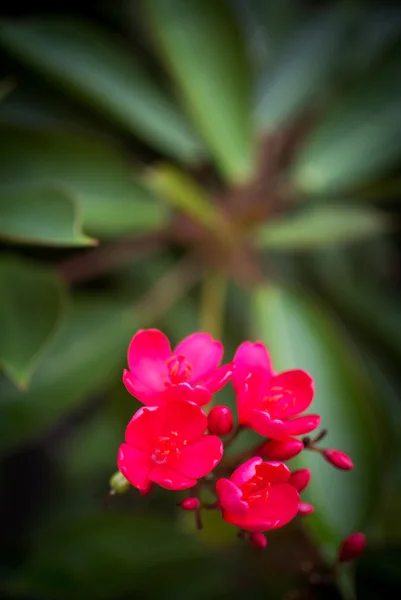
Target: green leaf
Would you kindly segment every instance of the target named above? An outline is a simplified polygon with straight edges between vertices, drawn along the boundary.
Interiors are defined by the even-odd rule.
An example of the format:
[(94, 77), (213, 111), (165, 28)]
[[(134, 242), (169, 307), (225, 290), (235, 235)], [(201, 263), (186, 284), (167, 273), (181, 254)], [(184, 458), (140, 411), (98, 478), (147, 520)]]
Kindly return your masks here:
[(95, 245), (96, 241), (84, 235), (81, 230), (80, 216), (76, 203), (60, 190), (43, 187), (29, 188), (22, 187), (4, 190), (1, 195), (0, 210), (0, 237), (13, 242), (61, 246), (76, 246)]
[(6, 377), (0, 379), (0, 451), (7, 451), (43, 432), (70, 411), (89, 395), (104, 388), (123, 366), (127, 345), (135, 327), (134, 318), (130, 309), (120, 303), (97, 297), (78, 297), (74, 301), (60, 331), (51, 344), (32, 378), (29, 390), (25, 392), (18, 391)]
[(242, 38), (232, 15), (224, 3), (211, 0), (148, 0), (143, 6), (160, 47), (161, 53), (166, 60), (195, 124), (207, 143), (223, 175), (231, 182), (240, 182), (249, 178), (252, 173), (252, 137), (250, 113), (250, 102), (249, 67), (246, 60)]
[(221, 213), (216, 205), (214, 205), (208, 193), (188, 174), (170, 164), (160, 164), (147, 170), (145, 175), (144, 180), (154, 192), (159, 197), (179, 211), (185, 214), (197, 223), (201, 224), (207, 228), (221, 233), (224, 227), (224, 222)]
[(292, 117), (304, 109), (313, 101), (325, 94), (327, 83), (338, 61), (350, 19), (349, 13), (336, 7), (317, 15), (312, 20), (301, 27), (293, 36), (273, 67), (268, 70), (261, 82), (257, 97), (256, 118), (258, 126), (264, 131), (268, 131), (278, 126), (287, 119)]
[(175, 598), (183, 585), (187, 585), (202, 572), (204, 577), (204, 568), (212, 569), (217, 557), (193, 535), (180, 533), (176, 524), (153, 516), (110, 513), (66, 520), (55, 524), (37, 536), (32, 554), (14, 581), (8, 586), (14, 593), (52, 599), (88, 598), (101, 599), (136, 596), (143, 597), (155, 597), (161, 594), (165, 597)]
[(107, 33), (89, 23), (69, 19), (63, 18), (29, 19), (14, 21), (2, 21), (0, 27), (0, 40), (9, 51), (59, 84), (72, 94), (74, 98), (78, 97), (106, 116), (112, 118), (130, 131), (167, 154), (185, 161), (193, 162), (199, 158), (201, 148), (184, 119), (164, 91), (153, 81), (133, 55), (132, 51), (110, 38)]
[(374, 179), (395, 164), (401, 154), (401, 113), (399, 109), (401, 98), (401, 80), (399, 76), (399, 55), (394, 54), (391, 59), (367, 80), (352, 89), (329, 111), (320, 124), (306, 139), (294, 164), (292, 174), (294, 183), (302, 192), (313, 194), (338, 193)]
[[(28, 384), (32, 374), (45, 349), (57, 330), (64, 312), (64, 290), (60, 280), (49, 270), (13, 257), (5, 257), (0, 260), (0, 328), (1, 332), (0, 343), (0, 363), (6, 372), (19, 387), (25, 388)], [(6, 379), (6, 384), (13, 394), (24, 396), (26, 392), (18, 392), (11, 380)]]
[(390, 225), (384, 216), (380, 212), (367, 207), (340, 205), (324, 205), (307, 206), (304, 210), (271, 221), (259, 229), (258, 244), (262, 247), (284, 250), (309, 250), (326, 246), (350, 243), (362, 240), (386, 232)]
[(87, 133), (80, 134), (57, 129), (2, 125), (0, 129), (2, 144), (0, 152), (0, 198), (7, 198), (8, 188), (23, 185), (25, 186), (55, 188), (77, 202), (82, 211), (83, 226), (90, 234), (104, 238), (113, 237), (137, 231), (153, 230), (166, 222), (166, 214), (162, 207), (142, 185), (135, 181), (135, 176), (124, 155), (102, 138), (98, 138)]
[(315, 398), (310, 411), (322, 415), (322, 426), (327, 427), (329, 432), (324, 441), (324, 447), (333, 447), (348, 453), (354, 461), (355, 469), (350, 472), (337, 471), (317, 454), (310, 452), (303, 452), (296, 465), (311, 468), (313, 473), (311, 482), (304, 494), (305, 500), (313, 503), (317, 510), (307, 521), (314, 535), (322, 542), (332, 548), (337, 546), (343, 536), (364, 526), (375, 509), (381, 474), (380, 457), (381, 450), (378, 437), (377, 424), (373, 408), (371, 390), (361, 369), (358, 358), (352, 351), (336, 325), (322, 308), (309, 299), (272, 286), (262, 287), (254, 294), (254, 332), (268, 345), (276, 372), (294, 368), (302, 368), (309, 372), (315, 381)]

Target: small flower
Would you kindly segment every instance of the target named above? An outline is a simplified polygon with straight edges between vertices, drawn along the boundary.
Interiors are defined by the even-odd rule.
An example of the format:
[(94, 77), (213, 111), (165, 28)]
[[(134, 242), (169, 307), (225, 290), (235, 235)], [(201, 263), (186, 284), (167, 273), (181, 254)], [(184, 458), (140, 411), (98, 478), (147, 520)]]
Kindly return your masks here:
[(302, 492), (308, 485), (310, 481), (311, 477), (311, 470), (304, 468), (306, 469), (300, 469), (292, 472), (289, 481), (298, 491), (298, 492)]
[(255, 548), (260, 549), (262, 550), (266, 548), (267, 544), (267, 540), (264, 534), (260, 533), (251, 533), (249, 537), (250, 542)]
[(284, 461), (288, 460), (298, 455), (304, 448), (303, 442), (294, 438), (290, 438), (286, 440), (270, 440), (261, 447), (258, 454), (267, 460)]
[(362, 532), (358, 532), (350, 535), (344, 540), (339, 550), (338, 559), (339, 562), (345, 562), (353, 560), (359, 557), (363, 552), (365, 548), (366, 544), (366, 537)]
[(252, 343), (248, 341), (240, 345), (235, 355), (232, 382), (237, 395), (237, 405), (240, 424), (248, 426), (263, 436), (276, 439), (282, 439), (290, 436), (307, 434), (320, 425), (320, 415), (310, 415), (294, 418), (308, 408), (312, 401), (314, 392), (313, 379), (304, 370), (291, 370), (278, 374), (274, 373), (270, 358), (264, 345), (260, 342)]
[(233, 427), (233, 417), (230, 408), (226, 406), (222, 406), (218, 405), (213, 408), (208, 415), (208, 427), (209, 433), (220, 436), (224, 436), (228, 434), (232, 431)]
[(192, 511), (197, 510), (200, 506), (200, 501), (198, 498), (194, 497), (190, 497), (185, 499), (181, 502), (180, 507), (185, 510)]
[(160, 407), (144, 407), (138, 410), (127, 426), (124, 443), (119, 447), (117, 466), (128, 481), (139, 490), (147, 490), (151, 481), (169, 490), (177, 490), (189, 488), (196, 484), (197, 479), (204, 477), (220, 462), (223, 452), (223, 444), (217, 436), (205, 435), (208, 420), (199, 405), (189, 402), (172, 402)]
[(300, 502), (298, 493), (294, 486), (289, 484), (290, 471), (284, 464), (276, 462), (264, 462), (261, 458), (257, 457), (249, 460), (237, 468), (229, 479), (219, 479), (216, 484), (216, 489), (223, 511), (223, 517), (226, 521), (251, 532), (260, 532), (284, 526), (296, 516)]
[(337, 468), (341, 470), (352, 470), (354, 466), (352, 461), (350, 457), (346, 454), (337, 450), (333, 449), (327, 449), (323, 451), (323, 455), (327, 462), (328, 462)]
[(223, 347), (221, 342), (214, 340), (208, 333), (195, 333), (182, 340), (172, 352), (168, 338), (158, 329), (139, 330), (132, 339), (128, 351), (128, 358), (129, 370), (123, 370), (123, 381), (129, 393), (148, 406), (158, 406), (168, 402), (180, 400), (188, 400), (200, 405), (204, 405), (210, 401), (213, 393), (218, 391), (229, 381), (232, 371), (231, 363), (218, 368), (223, 356)]
[(298, 511), (298, 515), (301, 516), (307, 516), (312, 514), (315, 512), (315, 508), (312, 504), (306, 503), (300, 503)]

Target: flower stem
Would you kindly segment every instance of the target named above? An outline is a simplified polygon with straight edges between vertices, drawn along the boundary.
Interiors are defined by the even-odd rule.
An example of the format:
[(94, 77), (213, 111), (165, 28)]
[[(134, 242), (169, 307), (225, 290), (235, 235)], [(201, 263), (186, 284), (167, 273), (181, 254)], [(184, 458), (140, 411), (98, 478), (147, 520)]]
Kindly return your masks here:
[(201, 308), (200, 313), (201, 329), (209, 333), (216, 338), (220, 338), (222, 334), (224, 315), (225, 302), (227, 293), (228, 281), (225, 275), (217, 271), (206, 273), (203, 282), (202, 287)]

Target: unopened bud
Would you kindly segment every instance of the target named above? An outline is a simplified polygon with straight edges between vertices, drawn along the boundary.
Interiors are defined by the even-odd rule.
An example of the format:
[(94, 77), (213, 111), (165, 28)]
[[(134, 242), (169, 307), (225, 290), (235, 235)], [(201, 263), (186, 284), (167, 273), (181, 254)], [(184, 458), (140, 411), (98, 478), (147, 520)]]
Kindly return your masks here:
[(311, 477), (311, 471), (308, 469), (300, 469), (293, 472), (290, 477), (289, 482), (291, 484), (296, 488), (298, 492), (302, 492), (306, 488), (310, 481)]
[(250, 542), (255, 548), (260, 549), (262, 550), (266, 548), (267, 544), (267, 540), (264, 534), (262, 533), (251, 533), (249, 537)]
[(366, 537), (362, 532), (357, 532), (348, 536), (342, 543), (339, 550), (338, 561), (341, 562), (345, 562), (353, 560), (359, 557), (363, 552), (365, 548), (366, 544)]
[(122, 494), (126, 492), (130, 489), (131, 485), (129, 482), (120, 471), (118, 471), (110, 478), (109, 483), (113, 493)]
[(323, 454), (327, 462), (328, 462), (337, 468), (343, 470), (351, 470), (354, 466), (352, 461), (350, 457), (346, 454), (337, 450), (333, 449), (325, 449)]
[(200, 506), (200, 502), (198, 498), (194, 497), (190, 497), (185, 499), (181, 502), (180, 507), (185, 510), (192, 511), (197, 510)]
[(268, 460), (279, 461), (283, 461), (288, 460), (298, 455), (304, 448), (303, 442), (294, 438), (289, 438), (285, 440), (270, 440), (261, 447), (259, 451), (259, 455)]
[(315, 507), (312, 505), (308, 503), (300, 503), (298, 511), (298, 515), (301, 516), (307, 516), (313, 514), (315, 511)]
[(232, 431), (233, 427), (233, 417), (231, 411), (229, 407), (225, 406), (218, 405), (213, 408), (208, 415), (208, 429), (210, 434), (214, 435), (223, 436), (228, 434)]

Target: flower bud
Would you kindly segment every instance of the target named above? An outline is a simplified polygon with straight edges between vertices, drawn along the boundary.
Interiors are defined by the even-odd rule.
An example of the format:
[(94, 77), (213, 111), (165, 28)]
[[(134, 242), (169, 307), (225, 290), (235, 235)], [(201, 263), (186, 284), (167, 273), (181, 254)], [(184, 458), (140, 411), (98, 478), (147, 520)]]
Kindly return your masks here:
[(270, 440), (261, 447), (259, 453), (262, 457), (268, 460), (279, 461), (289, 460), (299, 454), (304, 448), (303, 442), (294, 438), (289, 438), (285, 440)]
[(300, 469), (293, 472), (290, 477), (289, 482), (291, 484), (296, 488), (298, 492), (302, 492), (306, 488), (310, 481), (311, 477), (311, 471), (308, 469)]
[(231, 411), (229, 407), (225, 406), (218, 405), (213, 408), (208, 415), (208, 429), (210, 434), (214, 435), (223, 436), (228, 434), (232, 431), (233, 427), (233, 417)]
[(185, 510), (192, 511), (197, 510), (200, 506), (200, 502), (198, 498), (194, 497), (190, 497), (185, 499), (181, 502), (180, 507)]
[(129, 482), (120, 471), (118, 471), (110, 478), (109, 483), (113, 493), (122, 494), (126, 492), (130, 489), (131, 485)]
[(255, 548), (260, 549), (262, 550), (266, 548), (267, 544), (267, 540), (264, 534), (262, 533), (251, 533), (249, 537), (250, 542)]
[(308, 503), (300, 503), (298, 511), (298, 515), (301, 516), (307, 516), (313, 514), (315, 511), (315, 507), (312, 505)]
[(348, 536), (342, 543), (339, 550), (338, 561), (340, 562), (344, 562), (353, 560), (359, 557), (363, 552), (365, 548), (366, 544), (366, 537), (362, 532), (357, 532)]
[(350, 457), (346, 454), (337, 450), (333, 449), (325, 449), (323, 454), (327, 462), (328, 462), (337, 468), (343, 470), (351, 470), (354, 466), (352, 461)]

